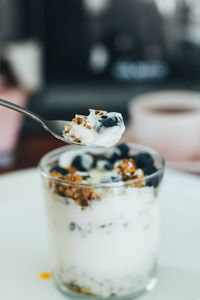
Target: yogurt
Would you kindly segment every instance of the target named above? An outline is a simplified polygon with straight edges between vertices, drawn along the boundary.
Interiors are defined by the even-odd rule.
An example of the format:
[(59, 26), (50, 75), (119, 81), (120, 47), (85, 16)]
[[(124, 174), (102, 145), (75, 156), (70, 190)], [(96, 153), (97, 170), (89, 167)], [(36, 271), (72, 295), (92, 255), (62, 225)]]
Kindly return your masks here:
[(120, 113), (103, 111), (90, 109), (90, 113), (88, 116), (80, 115), (76, 115), (74, 119), (70, 123), (65, 126), (63, 133), (64, 138), (71, 141), (86, 145), (92, 145), (109, 147), (117, 143), (121, 137), (125, 129), (125, 128), (122, 116)]
[(99, 190), (100, 199), (93, 202), (91, 206), (84, 210), (75, 203), (73, 199), (62, 197), (54, 194), (50, 189), (46, 191), (46, 200), (49, 224), (49, 228), (54, 255), (54, 266), (57, 279), (63, 286), (73, 291), (84, 295), (97, 296), (105, 298), (115, 295), (122, 296), (136, 293), (142, 290), (144, 286), (148, 284), (155, 272), (155, 265), (157, 253), (159, 226), (159, 215), (158, 204), (154, 196), (153, 187), (136, 188), (130, 187), (131, 188), (103, 189)]

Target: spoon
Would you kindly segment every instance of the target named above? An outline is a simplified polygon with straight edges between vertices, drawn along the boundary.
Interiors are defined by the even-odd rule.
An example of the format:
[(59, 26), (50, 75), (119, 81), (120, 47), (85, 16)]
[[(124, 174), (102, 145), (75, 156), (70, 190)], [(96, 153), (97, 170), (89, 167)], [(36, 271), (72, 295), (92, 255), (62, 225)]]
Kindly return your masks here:
[(72, 122), (67, 121), (57, 120), (47, 120), (43, 118), (29, 110), (22, 107), (13, 103), (0, 99), (0, 105), (22, 113), (36, 121), (42, 125), (42, 126), (45, 130), (49, 132), (55, 137), (67, 143), (80, 145), (84, 145), (79, 143), (70, 140), (63, 137), (63, 131), (65, 126), (71, 123)]

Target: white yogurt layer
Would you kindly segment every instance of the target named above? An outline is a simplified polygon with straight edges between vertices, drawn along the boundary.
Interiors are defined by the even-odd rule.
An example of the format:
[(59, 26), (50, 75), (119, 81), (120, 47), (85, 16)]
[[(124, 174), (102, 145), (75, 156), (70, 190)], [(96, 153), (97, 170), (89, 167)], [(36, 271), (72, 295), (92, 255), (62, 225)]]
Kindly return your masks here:
[[(92, 145), (109, 147), (117, 143), (121, 137), (125, 129), (125, 128), (122, 116), (120, 113), (112, 112), (108, 113), (105, 111), (101, 111), (101, 114), (96, 114), (94, 109), (90, 109), (90, 113), (85, 120), (85, 116), (79, 115), (74, 116), (84, 121), (78, 125), (76, 122), (70, 122), (70, 128), (69, 132), (64, 131), (64, 139), (74, 141), (74, 137), (79, 140), (81, 144), (88, 145)], [(64, 128), (67, 129), (68, 125)]]
[(122, 296), (134, 293), (143, 289), (153, 275), (157, 251), (159, 224), (159, 217), (158, 204), (154, 196), (153, 187), (145, 187), (141, 188), (129, 187), (130, 188), (100, 189), (96, 191), (100, 196), (100, 200), (96, 200), (92, 201), (92, 205), (83, 210), (75, 203), (73, 199), (62, 197), (55, 194), (48, 188), (46, 192), (46, 199), (48, 214), (49, 226), (54, 253), (54, 257), (55, 273), (59, 281), (66, 286), (74, 285), (86, 289), (91, 293), (103, 297), (108, 297), (112, 295)]

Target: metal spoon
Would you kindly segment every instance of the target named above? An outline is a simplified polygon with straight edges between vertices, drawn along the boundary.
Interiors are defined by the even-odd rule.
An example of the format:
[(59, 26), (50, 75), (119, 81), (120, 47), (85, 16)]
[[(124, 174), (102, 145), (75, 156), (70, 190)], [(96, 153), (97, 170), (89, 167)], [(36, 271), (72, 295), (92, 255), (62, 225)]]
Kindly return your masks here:
[(13, 103), (0, 99), (0, 105), (22, 113), (36, 121), (42, 125), (45, 130), (49, 132), (55, 137), (67, 143), (80, 145), (84, 145), (70, 140), (63, 137), (63, 131), (65, 126), (70, 123), (69, 121), (55, 120), (47, 120), (41, 117), (34, 113), (29, 110), (22, 107)]

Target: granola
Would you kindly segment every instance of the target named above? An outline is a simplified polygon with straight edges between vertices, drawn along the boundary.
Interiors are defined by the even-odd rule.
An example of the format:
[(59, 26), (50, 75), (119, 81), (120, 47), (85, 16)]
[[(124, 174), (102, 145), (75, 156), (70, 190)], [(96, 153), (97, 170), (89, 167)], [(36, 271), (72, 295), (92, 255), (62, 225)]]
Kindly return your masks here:
[[(91, 205), (92, 201), (96, 200), (100, 200), (101, 197), (98, 192), (94, 187), (97, 183), (108, 184), (123, 184), (125, 186), (141, 188), (150, 184), (145, 181), (145, 175), (143, 169), (137, 166), (137, 156), (134, 158), (129, 156), (127, 148), (122, 144), (115, 147), (115, 151), (115, 155), (110, 155), (110, 157), (105, 156), (101, 157), (96, 157), (90, 153), (82, 152), (84, 153), (72, 157), (71, 162), (65, 163), (65, 167), (57, 166), (53, 167), (50, 172), (51, 176), (57, 179), (57, 181), (50, 179), (50, 186), (53, 190), (53, 192), (61, 196), (73, 199), (77, 205), (81, 206), (83, 209)], [(157, 184), (154, 179), (153, 185)], [(125, 152), (116, 151), (120, 149)], [(123, 159), (122, 156), (126, 156)], [(99, 114), (98, 110), (96, 113)]]
[(91, 201), (99, 198), (97, 194), (93, 191), (95, 190), (91, 188), (89, 184), (88, 187), (83, 187), (80, 185), (84, 178), (85, 177), (74, 173), (74, 168), (70, 166), (69, 169), (71, 169), (73, 173), (70, 173), (64, 176), (60, 173), (57, 171), (53, 170), (50, 174), (52, 177), (56, 177), (58, 179), (62, 179), (62, 182), (56, 182), (54, 185), (54, 181), (50, 180), (50, 185), (51, 189), (53, 185), (54, 194), (55, 193), (59, 195), (73, 199), (74, 199), (75, 203), (83, 208), (89, 206)]

